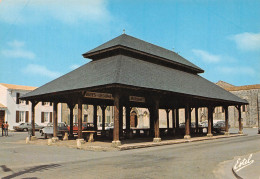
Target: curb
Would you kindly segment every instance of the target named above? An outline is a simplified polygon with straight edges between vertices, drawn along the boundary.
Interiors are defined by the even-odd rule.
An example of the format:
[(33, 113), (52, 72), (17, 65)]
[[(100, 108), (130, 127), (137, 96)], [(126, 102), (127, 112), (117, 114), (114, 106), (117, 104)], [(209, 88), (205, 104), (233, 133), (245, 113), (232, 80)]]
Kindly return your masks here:
[(139, 144), (126, 144), (117, 147), (120, 151), (127, 150), (142, 148), (153, 147), (166, 145), (170, 145), (183, 143), (194, 142), (208, 140), (212, 140), (226, 138), (237, 137), (242, 136), (246, 136), (249, 134), (232, 134), (228, 136), (223, 135), (219, 136), (207, 137), (200, 137), (188, 139), (177, 139), (165, 141), (160, 142), (156, 143), (150, 142)]

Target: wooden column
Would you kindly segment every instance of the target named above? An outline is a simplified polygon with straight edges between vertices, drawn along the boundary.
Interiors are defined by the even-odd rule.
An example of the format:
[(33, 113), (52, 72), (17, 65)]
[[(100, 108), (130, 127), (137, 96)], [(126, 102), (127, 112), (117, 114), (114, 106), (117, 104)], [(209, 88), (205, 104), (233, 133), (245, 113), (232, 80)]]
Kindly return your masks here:
[(212, 106), (208, 106), (208, 131), (207, 135), (208, 137), (212, 137), (213, 136), (212, 133), (212, 127), (213, 113), (213, 107)]
[(53, 138), (54, 140), (58, 140), (57, 136), (58, 128), (58, 123), (57, 114), (57, 110), (58, 102), (54, 102), (53, 105)]
[(104, 133), (105, 129), (105, 114), (106, 106), (101, 106), (102, 112), (102, 130)]
[(35, 137), (35, 110), (36, 102), (35, 101), (31, 101), (32, 104), (31, 109), (31, 119), (32, 131), (31, 135)]
[(149, 116), (150, 129), (150, 133), (149, 133), (151, 137), (154, 137), (154, 113), (153, 112), (154, 108), (152, 107), (150, 107), (148, 108), (150, 117)]
[(169, 114), (170, 110), (168, 109), (166, 109), (167, 121), (167, 131), (169, 131)]
[(172, 111), (172, 128), (175, 129), (175, 127), (176, 121), (175, 123), (176, 119), (176, 109), (173, 108)]
[(126, 135), (129, 139), (130, 135), (130, 115), (131, 107), (127, 106), (125, 107), (126, 111)]
[(73, 137), (73, 113), (74, 105), (72, 104), (68, 104), (68, 106), (70, 110), (70, 132), (69, 136), (72, 137)]
[(93, 119), (94, 129), (96, 132), (98, 128), (97, 127), (97, 105), (93, 105)]
[(190, 117), (191, 111), (191, 109), (188, 103), (185, 108), (185, 136), (184, 137), (185, 139), (189, 139), (191, 137), (190, 134), (190, 123), (191, 117), (190, 119), (191, 115)]
[(242, 134), (243, 134), (243, 128), (242, 124), (241, 111), (241, 105), (239, 105), (237, 106), (238, 112), (238, 116), (239, 128), (239, 132), (237, 133)]
[(176, 123), (175, 121), (176, 130), (175, 128), (176, 134), (179, 134), (179, 110), (177, 107), (175, 110), (176, 116), (175, 114), (176, 118)]
[(119, 105), (119, 127), (120, 137), (123, 137), (123, 107), (120, 103)]
[(83, 138), (82, 133), (82, 99), (80, 96), (78, 99), (78, 139), (82, 139)]
[(161, 140), (160, 136), (159, 123), (159, 99), (156, 98), (154, 101), (153, 113), (154, 117), (154, 136), (155, 136), (153, 140), (155, 142), (160, 142)]
[(198, 107), (195, 107), (195, 119), (196, 131), (197, 135), (199, 132), (199, 128), (198, 115)]
[(120, 96), (118, 92), (115, 92), (114, 95), (114, 122), (113, 137), (112, 146), (117, 146), (121, 145), (121, 143), (119, 139), (119, 111), (120, 105), (119, 107), (120, 101)]
[(229, 126), (228, 117), (228, 106), (224, 106), (223, 109), (224, 107), (225, 115), (225, 135), (229, 135), (229, 129), (228, 124)]

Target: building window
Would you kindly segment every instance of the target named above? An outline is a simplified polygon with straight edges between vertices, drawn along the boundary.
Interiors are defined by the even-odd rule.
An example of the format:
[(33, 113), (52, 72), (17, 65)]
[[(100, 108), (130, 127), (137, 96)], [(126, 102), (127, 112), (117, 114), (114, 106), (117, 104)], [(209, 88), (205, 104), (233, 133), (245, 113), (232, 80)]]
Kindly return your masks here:
[(98, 117), (97, 115), (99, 123), (103, 122), (102, 121), (101, 116), (98, 115)]
[(73, 120), (76, 124), (78, 121), (78, 115), (73, 115)]
[(106, 123), (110, 124), (111, 123), (110, 116), (106, 116)]
[(19, 111), (19, 120), (20, 124), (21, 122), (25, 122), (25, 111)]
[(107, 111), (110, 111), (110, 106), (107, 106), (106, 110), (107, 108)]
[(88, 115), (86, 113), (84, 116), (83, 122), (88, 122)]
[(41, 123), (51, 123), (52, 121), (52, 112), (42, 112), (41, 115)]
[(49, 121), (49, 115), (50, 117), (49, 112), (44, 112), (44, 123), (48, 123)]
[(248, 111), (247, 110), (246, 107), (246, 105), (242, 105), (241, 107), (241, 111), (244, 112)]

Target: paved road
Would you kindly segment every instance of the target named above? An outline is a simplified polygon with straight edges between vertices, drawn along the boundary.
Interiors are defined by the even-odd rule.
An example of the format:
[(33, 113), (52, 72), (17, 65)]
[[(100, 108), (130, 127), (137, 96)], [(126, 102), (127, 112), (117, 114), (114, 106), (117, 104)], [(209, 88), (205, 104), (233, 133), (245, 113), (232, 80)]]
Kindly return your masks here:
[(245, 129), (244, 131), (250, 135), (246, 136), (197, 142), (147, 148), (125, 151), (102, 152), (84, 151), (80, 150), (54, 146), (43, 146), (28, 144), (20, 144), (16, 142), (19, 139), (25, 139), (25, 133), (12, 133), (10, 137), (0, 137), (0, 176), (3, 178), (216, 178), (213, 172), (217, 168), (219, 163), (232, 159), (236, 156), (241, 156), (260, 151), (260, 135), (257, 135), (257, 129)]

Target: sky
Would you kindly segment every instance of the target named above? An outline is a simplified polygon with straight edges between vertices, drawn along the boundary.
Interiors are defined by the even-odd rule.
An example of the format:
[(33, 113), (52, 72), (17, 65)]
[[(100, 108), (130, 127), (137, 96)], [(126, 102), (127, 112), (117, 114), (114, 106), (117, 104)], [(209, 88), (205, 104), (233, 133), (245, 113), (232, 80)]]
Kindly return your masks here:
[(127, 0), (20, 0), (0, 0), (0, 83), (4, 83), (33, 86), (38, 87), (91, 61), (82, 57), (82, 54), (122, 34), (124, 29), (127, 34), (176, 52), (199, 67), (206, 71), (200, 75), (214, 83), (221, 80), (237, 86), (256, 84), (260, 84), (260, 0), (254, 0)]

